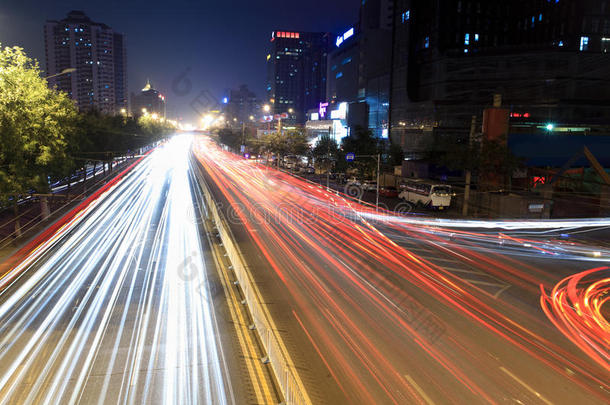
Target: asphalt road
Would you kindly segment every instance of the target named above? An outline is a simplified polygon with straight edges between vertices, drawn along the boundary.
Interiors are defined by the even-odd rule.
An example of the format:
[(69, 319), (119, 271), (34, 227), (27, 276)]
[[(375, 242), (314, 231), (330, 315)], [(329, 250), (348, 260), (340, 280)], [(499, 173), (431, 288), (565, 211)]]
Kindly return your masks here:
[(179, 138), (153, 152), (116, 186), (102, 196), (17, 267), (0, 278), (0, 403), (12, 404), (35, 403), (206, 403), (213, 404), (248, 403), (252, 389), (235, 335), (235, 331), (208, 242), (201, 235), (188, 163), (189, 139)]
[(610, 368), (607, 361), (608, 341), (601, 340), (602, 361), (594, 359), (595, 350), (573, 339), (551, 322), (554, 312), (545, 313), (541, 301), (564, 277), (596, 267), (607, 277), (610, 253), (592, 233), (588, 240), (572, 242), (571, 236), (587, 230), (578, 224), (510, 224), (507, 230), (490, 223), (422, 221), (418, 218), (384, 215), (284, 173), (242, 159), (222, 151), (202, 137), (194, 150), (207, 174), (208, 183), (226, 215), (266, 303), (293, 358), (312, 403), (389, 404), (500, 403), (535, 404), (599, 404), (610, 402)]

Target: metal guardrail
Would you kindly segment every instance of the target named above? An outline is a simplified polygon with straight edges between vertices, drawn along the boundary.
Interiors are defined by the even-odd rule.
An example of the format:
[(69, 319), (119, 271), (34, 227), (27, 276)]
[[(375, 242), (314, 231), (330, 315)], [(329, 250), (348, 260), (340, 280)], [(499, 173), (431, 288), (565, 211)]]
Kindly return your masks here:
[(214, 221), (228, 257), (233, 266), (233, 270), (236, 276), (253, 320), (253, 326), (258, 333), (267, 355), (262, 361), (270, 363), (283, 396), (285, 405), (310, 405), (311, 401), (297, 375), (295, 367), (289, 360), (285, 346), (278, 335), (278, 331), (274, 329), (274, 325), (248, 268), (239, 249), (234, 242), (234, 237), (231, 230), (227, 224), (223, 213), (219, 211), (203, 175), (201, 166), (194, 157), (194, 165), (197, 169), (196, 176), (201, 187), (208, 211), (208, 216)]

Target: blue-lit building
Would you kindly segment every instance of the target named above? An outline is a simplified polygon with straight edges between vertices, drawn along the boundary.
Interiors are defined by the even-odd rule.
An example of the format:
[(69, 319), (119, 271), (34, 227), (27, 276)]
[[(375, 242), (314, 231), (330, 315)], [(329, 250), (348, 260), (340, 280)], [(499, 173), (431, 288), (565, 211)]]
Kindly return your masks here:
[(359, 21), (343, 33), (337, 36), (332, 50), (329, 54), (327, 91), (330, 108), (343, 102), (350, 103), (347, 121), (351, 130), (354, 126), (368, 127), (374, 135), (380, 138), (387, 138), (388, 132), (391, 65), (393, 2), (389, 0), (367, 0), (362, 3)]
[(341, 102), (356, 102), (359, 100), (360, 76), (360, 35), (358, 27), (352, 27), (343, 34), (337, 37), (334, 48), (329, 54), (328, 60), (327, 87), (327, 101), (332, 105)]

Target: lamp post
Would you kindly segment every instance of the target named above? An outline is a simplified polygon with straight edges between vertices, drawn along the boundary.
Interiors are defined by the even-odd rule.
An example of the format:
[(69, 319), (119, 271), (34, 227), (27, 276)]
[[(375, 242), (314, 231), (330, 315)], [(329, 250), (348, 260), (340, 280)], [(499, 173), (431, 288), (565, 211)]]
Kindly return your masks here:
[[(270, 112), (271, 108), (268, 104), (267, 104), (263, 106), (263, 110), (266, 114)], [(268, 123), (268, 131), (270, 131), (271, 122), (269, 120)]]
[[(280, 117), (278, 120), (278, 127), (277, 132), (278, 130), (278, 135), (281, 135), (281, 129), (282, 113), (281, 115), (280, 113)], [(291, 119), (293, 112), (294, 114), (294, 110), (293, 108), (289, 108), (287, 112), (283, 113), (283, 114), (287, 114)]]
[(75, 72), (78, 69), (74, 68), (66, 68), (59, 73), (45, 77), (45, 79), (55, 78), (56, 77), (71, 73)]

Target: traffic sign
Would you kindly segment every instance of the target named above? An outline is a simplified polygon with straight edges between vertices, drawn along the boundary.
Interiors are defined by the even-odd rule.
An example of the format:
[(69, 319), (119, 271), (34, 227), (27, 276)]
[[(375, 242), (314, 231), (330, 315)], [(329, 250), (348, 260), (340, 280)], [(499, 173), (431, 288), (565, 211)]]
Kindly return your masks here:
[(353, 153), (350, 153), (346, 154), (346, 159), (349, 163), (350, 162), (355, 160), (355, 154)]

